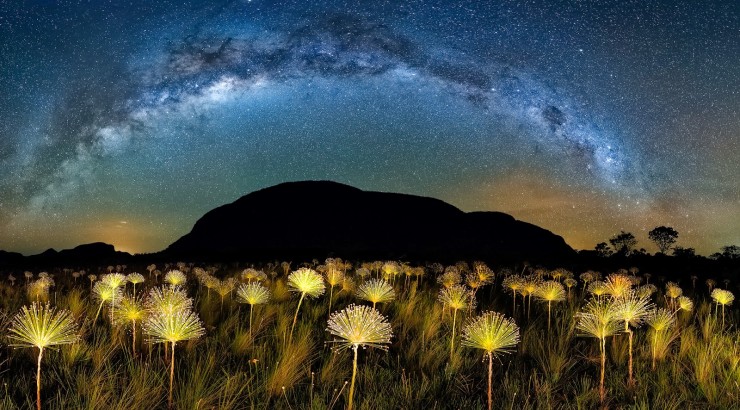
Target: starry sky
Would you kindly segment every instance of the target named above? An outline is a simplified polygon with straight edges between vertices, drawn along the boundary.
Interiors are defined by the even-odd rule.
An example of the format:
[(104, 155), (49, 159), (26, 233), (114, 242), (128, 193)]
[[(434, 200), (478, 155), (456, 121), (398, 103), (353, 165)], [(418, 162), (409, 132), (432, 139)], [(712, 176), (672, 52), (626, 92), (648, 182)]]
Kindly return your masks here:
[(658, 225), (670, 225), (680, 232), (678, 244), (706, 255), (740, 240), (740, 5), (735, 1), (472, 1), (429, 0), (385, 1), (21, 1), (0, 2), (0, 249), (30, 254), (102, 240), (128, 252), (158, 252), (186, 232), (207, 211), (257, 189), (287, 181), (328, 178), (364, 189), (400, 192), (440, 198), (464, 210), (499, 210), (558, 233), (575, 249), (590, 249), (622, 230), (634, 232), (639, 246), (655, 252), (646, 232)]

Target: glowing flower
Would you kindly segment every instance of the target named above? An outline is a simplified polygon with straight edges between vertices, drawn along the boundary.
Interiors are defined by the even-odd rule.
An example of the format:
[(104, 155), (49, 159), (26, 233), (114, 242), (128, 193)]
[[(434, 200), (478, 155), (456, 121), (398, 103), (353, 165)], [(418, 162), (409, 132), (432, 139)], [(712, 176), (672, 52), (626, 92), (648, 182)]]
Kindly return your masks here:
[(59, 345), (72, 344), (78, 340), (77, 327), (70, 311), (63, 310), (59, 311), (48, 305), (33, 303), (30, 307), (24, 306), (18, 314), (12, 319), (8, 337), (11, 341), (10, 347), (37, 347), (39, 350), (37, 364), (37, 409), (41, 410), (41, 363), (44, 349)]
[(477, 317), (466, 325), (463, 330), (462, 341), (462, 346), (480, 349), (484, 351), (488, 361), (488, 409), (492, 410), (492, 366), (494, 356), (505, 353), (509, 353), (513, 347), (515, 347), (519, 341), (519, 329), (512, 319), (507, 318), (498, 312), (487, 311)]
[(254, 305), (261, 304), (265, 304), (271, 299), (271, 293), (267, 287), (258, 282), (250, 282), (246, 284), (242, 284), (237, 290), (237, 300), (241, 303), (245, 303), (250, 305), (250, 316), (249, 323), (250, 333), (251, 335), (253, 310)]
[(331, 315), (328, 321), (327, 331), (339, 338), (326, 343), (334, 344), (337, 351), (352, 349), (354, 354), (352, 375), (347, 409), (351, 410), (353, 406), (353, 399), (357, 369), (358, 347), (374, 347), (384, 350), (388, 349), (387, 344), (391, 343), (392, 330), (387, 318), (375, 309), (361, 305), (351, 305), (346, 308)]
[(729, 291), (717, 288), (712, 291), (711, 296), (714, 301), (718, 304), (722, 306), (722, 323), (723, 329), (725, 322), (725, 306), (728, 306), (732, 304), (734, 300), (734, 294)]
[(358, 298), (371, 302), (372, 302), (374, 309), (377, 303), (389, 302), (395, 299), (395, 292), (393, 286), (384, 280), (382, 279), (372, 279), (365, 282), (358, 287), (356, 294)]
[(170, 384), (168, 402), (168, 407), (172, 409), (173, 395), (173, 389), (176, 343), (182, 341), (200, 338), (206, 332), (197, 314), (189, 310), (180, 310), (169, 314), (153, 314), (146, 319), (143, 324), (143, 330), (151, 342), (156, 343), (168, 342), (171, 344), (170, 373)]
[(292, 341), (292, 336), (297, 320), (298, 313), (304, 297), (307, 296), (314, 298), (321, 296), (325, 293), (325, 285), (322, 276), (312, 269), (308, 268), (301, 268), (289, 274), (287, 284), (290, 292), (300, 292), (301, 294), (294, 317), (289, 338), (289, 342)]
[(127, 281), (133, 285), (133, 291), (134, 295), (136, 293), (135, 289), (136, 285), (144, 282), (145, 280), (144, 276), (138, 273), (131, 273), (126, 276)]
[(146, 316), (147, 312), (141, 300), (135, 296), (124, 296), (112, 311), (113, 324), (118, 325), (126, 325), (131, 324), (132, 342), (132, 351), (135, 358), (136, 355), (136, 322), (142, 322)]
[(551, 315), (551, 303), (565, 300), (566, 296), (566, 292), (562, 284), (556, 281), (546, 281), (537, 286), (534, 293), (535, 297), (548, 303), (548, 330), (550, 329)]
[(183, 284), (187, 281), (187, 277), (182, 271), (178, 270), (171, 270), (165, 274), (164, 281), (169, 284), (173, 286), (178, 286)]
[(583, 335), (599, 339), (600, 343), (601, 365), (599, 394), (602, 402), (605, 400), (606, 392), (604, 386), (604, 382), (606, 359), (606, 338), (617, 333), (620, 328), (616, 315), (616, 311), (612, 300), (596, 298), (598, 299), (591, 299), (584, 307), (582, 312), (577, 314), (577, 329), (581, 331)]
[(152, 314), (166, 315), (188, 310), (192, 309), (192, 299), (188, 297), (185, 291), (181, 288), (174, 286), (161, 286), (150, 290), (144, 304), (147, 310)]
[(614, 302), (614, 309), (616, 318), (624, 323), (624, 330), (628, 335), (629, 341), (628, 382), (628, 386), (634, 386), (633, 373), (633, 359), (632, 350), (633, 340), (633, 333), (629, 326), (639, 328), (643, 322), (653, 309), (654, 305), (649, 301), (649, 297), (642, 297), (638, 295), (633, 291), (629, 291)]
[(442, 288), (439, 293), (438, 300), (443, 303), (443, 305), (453, 310), (453, 322), (451, 339), (450, 344), (450, 360), (452, 360), (452, 356), (454, 352), (454, 346), (456, 323), (456, 317), (458, 310), (462, 310), (473, 309), (475, 305), (475, 299), (472, 292), (463, 286), (461, 285), (456, 285), (449, 288)]

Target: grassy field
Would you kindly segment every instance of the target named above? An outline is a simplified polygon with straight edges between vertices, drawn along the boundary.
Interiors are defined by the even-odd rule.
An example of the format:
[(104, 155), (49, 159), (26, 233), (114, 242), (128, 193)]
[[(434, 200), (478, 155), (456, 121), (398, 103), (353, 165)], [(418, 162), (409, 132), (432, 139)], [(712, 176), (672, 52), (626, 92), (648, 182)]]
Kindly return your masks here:
[(90, 268), (86, 272), (63, 269), (21, 274), (0, 283), (2, 334), (0, 409), (36, 408), (38, 373), (41, 409), (345, 409), (486, 409), (506, 409), (588, 409), (601, 408), (668, 409), (740, 408), (740, 315), (732, 303), (732, 283), (695, 280), (678, 285), (629, 270), (605, 274), (517, 267), (490, 269), (482, 263), (412, 266), (393, 262), (351, 263), (337, 259), (301, 264), (276, 263), (252, 267), (190, 265)]

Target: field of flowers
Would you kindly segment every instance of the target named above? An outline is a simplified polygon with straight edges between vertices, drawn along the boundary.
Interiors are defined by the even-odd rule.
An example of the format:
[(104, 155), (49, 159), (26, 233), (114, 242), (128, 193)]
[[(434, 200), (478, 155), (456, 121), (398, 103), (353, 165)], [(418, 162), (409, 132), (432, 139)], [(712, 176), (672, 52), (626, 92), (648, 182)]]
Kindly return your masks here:
[(277, 262), (253, 266), (178, 264), (10, 272), (0, 284), (2, 337), (0, 409), (344, 409), (572, 409), (617, 408), (651, 409), (740, 408), (740, 335), (731, 282), (693, 276), (680, 284), (630, 268), (608, 273), (517, 266), (489, 268), (484, 262), (414, 265), (392, 261), (348, 262), (337, 258), (303, 263)]

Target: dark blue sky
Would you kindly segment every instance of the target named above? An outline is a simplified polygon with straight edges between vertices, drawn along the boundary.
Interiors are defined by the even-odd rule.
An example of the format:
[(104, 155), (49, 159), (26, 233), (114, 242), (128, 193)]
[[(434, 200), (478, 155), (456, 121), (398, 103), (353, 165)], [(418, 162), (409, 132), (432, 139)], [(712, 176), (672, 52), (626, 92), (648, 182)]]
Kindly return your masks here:
[(709, 254), (723, 245), (740, 243), (740, 7), (736, 2), (566, 1), (440, 2), (271, 2), (256, 0), (225, 2), (29, 2), (3, 2), (0, 11), (0, 248), (30, 253), (100, 240), (131, 252), (158, 251), (180, 236), (206, 211), (256, 189), (289, 180), (330, 179), (365, 188), (438, 197), (465, 210), (500, 210), (559, 233), (575, 248), (590, 248), (621, 230), (632, 231), (649, 251), (646, 232), (657, 225), (671, 225), (680, 232), (679, 244)]

